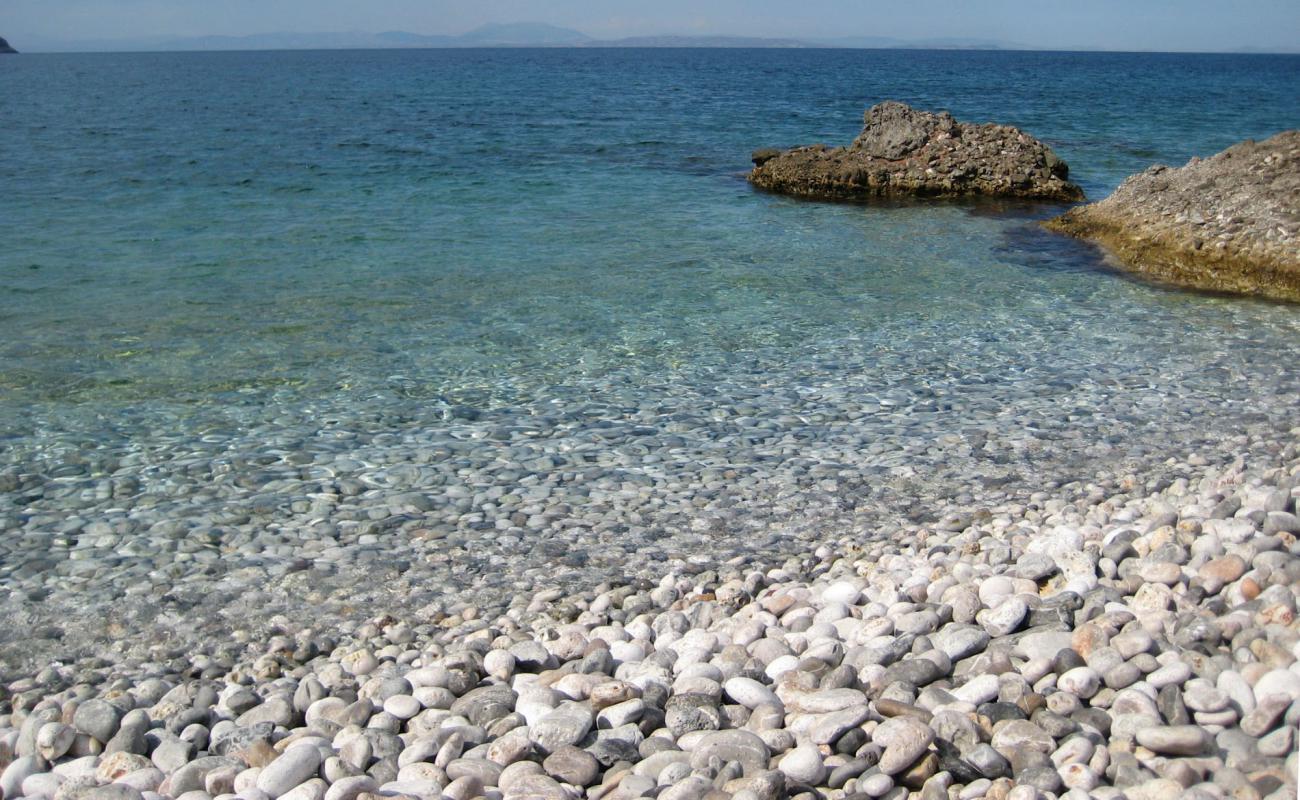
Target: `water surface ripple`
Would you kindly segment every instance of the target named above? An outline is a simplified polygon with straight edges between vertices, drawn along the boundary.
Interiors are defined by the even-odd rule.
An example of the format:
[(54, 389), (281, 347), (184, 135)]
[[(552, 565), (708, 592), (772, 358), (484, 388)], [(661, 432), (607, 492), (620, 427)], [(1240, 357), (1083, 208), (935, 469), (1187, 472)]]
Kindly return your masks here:
[(1291, 306), (1168, 290), (1117, 274), (1091, 246), (1045, 234), (1033, 222), (1059, 209), (999, 203), (859, 206), (801, 203), (752, 191), (742, 179), (753, 147), (852, 139), (864, 107), (887, 98), (1018, 125), (1053, 145), (1093, 199), (1154, 161), (1174, 163), (1300, 124), (1300, 57), (1266, 56), (858, 51), (489, 50), (21, 56), (0, 63), (7, 122), (0, 138), (0, 582), (6, 611), (37, 626), (36, 654), (104, 637), (145, 640), (170, 626), (232, 625), (312, 607), (319, 614), (498, 602), (538, 584), (705, 568), (730, 558), (782, 558), (828, 537), (886, 535), (899, 520), (926, 519), (953, 505), (992, 504), (1119, 474), (1158, 482), (1166, 458), (1230, 459), (1250, 434), (1285, 438), (1297, 418), (1299, 317)]

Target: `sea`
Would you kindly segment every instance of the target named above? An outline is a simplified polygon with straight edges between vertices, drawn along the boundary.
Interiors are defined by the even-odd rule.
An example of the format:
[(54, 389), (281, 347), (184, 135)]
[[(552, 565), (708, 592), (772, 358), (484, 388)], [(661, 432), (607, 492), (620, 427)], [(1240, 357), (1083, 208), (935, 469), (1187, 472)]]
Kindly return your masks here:
[[(321, 569), (425, 527), (497, 541), (586, 575), (573, 553), (652, 533), (675, 548), (616, 548), (604, 572), (636, 560), (708, 558), (711, 539), (760, 528), (776, 543), (787, 528), (845, 530), (842, 514), (928, 516), (994, 485), (1009, 497), (1159, 464), (1237, 441), (1261, 425), (1285, 441), (1300, 423), (1300, 314), (1293, 305), (1174, 289), (1125, 274), (1094, 246), (1046, 232), (1036, 224), (1063, 206), (992, 201), (850, 205), (799, 201), (756, 191), (744, 180), (754, 148), (852, 141), (867, 107), (887, 99), (1018, 126), (1052, 146), (1093, 201), (1153, 163), (1176, 164), (1300, 125), (1300, 56), (1118, 53), (793, 49), (469, 49), (22, 55), (0, 59), (0, 565), (0, 589), (38, 600), (61, 587), (89, 593), (135, 563), (156, 508), (234, 565), (303, 557), (300, 532), (322, 523), (320, 495), (381, 504), (398, 490), (427, 496), (358, 534), (334, 527), (339, 552), (305, 551)], [(599, 541), (564, 536), (586, 524), (572, 499), (520, 511), (498, 501), (521, 481), (577, 491), (609, 524)], [(680, 502), (706, 513), (722, 502), (725, 523), (693, 528)], [(240, 532), (251, 526), (299, 533), (263, 547)], [(779, 497), (784, 516), (764, 528), (751, 520)], [(632, 508), (617, 499), (631, 487), (649, 499)], [(562, 548), (533, 548), (559, 535)]]

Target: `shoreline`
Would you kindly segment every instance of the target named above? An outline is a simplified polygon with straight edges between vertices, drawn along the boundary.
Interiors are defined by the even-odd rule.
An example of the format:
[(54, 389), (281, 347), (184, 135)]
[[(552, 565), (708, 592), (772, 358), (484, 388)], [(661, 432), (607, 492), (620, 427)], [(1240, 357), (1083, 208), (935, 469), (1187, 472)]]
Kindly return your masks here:
[[(1199, 606), (1238, 587), (1245, 580), (1257, 580), (1258, 587), (1272, 586), (1267, 597), (1282, 598), (1282, 589), (1293, 599), (1288, 604), (1283, 597), (1281, 611), (1257, 611), (1256, 614), (1281, 615), (1263, 625), (1262, 640), (1270, 643), (1262, 652), (1268, 653), (1269, 663), (1296, 662), (1285, 641), (1275, 644), (1276, 637), (1300, 641), (1294, 622), (1294, 585), (1259, 577), (1259, 567), (1251, 568), (1252, 561), (1245, 561), (1240, 575), (1228, 587), (1205, 593), (1204, 564), (1208, 550), (1195, 542), (1203, 532), (1222, 539), (1226, 555), (1254, 550), (1261, 563), (1277, 568), (1293, 562), (1300, 573), (1300, 564), (1290, 552), (1296, 537), (1290, 532), (1263, 534), (1268, 511), (1249, 534), (1232, 520), (1252, 520), (1252, 504), (1280, 502), (1276, 496), (1283, 482), (1291, 485), (1285, 488), (1283, 506), (1292, 510), (1284, 513), (1294, 520), (1295, 486), (1300, 485), (1300, 428), (1272, 439), (1257, 436), (1239, 444), (1254, 457), (1195, 459), (1165, 465), (1163, 479), (1159, 469), (1144, 478), (1141, 476), (1116, 479), (1109, 493), (1101, 486), (1080, 480), (1069, 494), (1053, 496), (1051, 491), (1037, 493), (1028, 507), (1009, 503), (1007, 507), (986, 509), (981, 514), (959, 509), (934, 510), (931, 523), (907, 527), (900, 537), (854, 542), (854, 537), (830, 538), (808, 543), (809, 551), (778, 566), (770, 562), (758, 569), (756, 564), (720, 564), (714, 571), (702, 562), (695, 577), (675, 569), (659, 582), (646, 580), (604, 589), (574, 591), (572, 587), (537, 587), (537, 591), (511, 598), (507, 608), (467, 606), (440, 619), (401, 619), (386, 614), (355, 616), (351, 623), (341, 620), (338, 625), (314, 626), (308, 619), (299, 632), (285, 621), (235, 636), (236, 648), (225, 655), (175, 658), (187, 648), (175, 646), (160, 649), (136, 670), (114, 672), (108, 661), (84, 673), (75, 684), (59, 692), (51, 692), (58, 683), (40, 688), (35, 678), (8, 684), (3, 708), (41, 708), (39, 698), (62, 697), (63, 717), (68, 717), (67, 702), (101, 694), (119, 701), (144, 684), (156, 685), (160, 678), (173, 694), (188, 685), (192, 693), (198, 686), (209, 685), (227, 695), (241, 685), (266, 695), (266, 701), (237, 715), (217, 702), (218, 695), (211, 695), (213, 706), (194, 719), (209, 719), (214, 726), (225, 716), (236, 717), (276, 703), (274, 699), (291, 687), (311, 684), (310, 674), (322, 679), (325, 674), (340, 682), (335, 687), (345, 698), (353, 685), (366, 694), (365, 686), (375, 687), (370, 669), (347, 679), (349, 665), (360, 659), (367, 664), (374, 658), (373, 674), (389, 676), (386, 684), (408, 669), (425, 673), (439, 664), (469, 671), (461, 696), (478, 684), (480, 694), (488, 692), (484, 687), (516, 681), (516, 704), (534, 696), (537, 683), (559, 686), (561, 678), (591, 656), (595, 630), (611, 635), (606, 629), (611, 625), (635, 632), (629, 639), (649, 638), (633, 647), (630, 642), (606, 641), (614, 658), (607, 670), (610, 679), (618, 678), (626, 686), (639, 686), (639, 690), (621, 689), (629, 694), (621, 703), (640, 702), (646, 714), (645, 698), (658, 690), (659, 710), (668, 713), (674, 706), (673, 696), (702, 694), (713, 698), (721, 721), (739, 722), (737, 710), (728, 711), (728, 705), (748, 708), (750, 721), (769, 713), (761, 710), (759, 702), (752, 709), (744, 705), (732, 692), (768, 696), (741, 680), (742, 674), (759, 682), (765, 691), (775, 690), (785, 711), (784, 727), (735, 725), (765, 742), (771, 762), (779, 774), (786, 762), (777, 756), (791, 759), (784, 773), (800, 769), (812, 770), (807, 775), (829, 779), (837, 768), (841, 777), (856, 768), (859, 758), (849, 758), (832, 745), (848, 734), (852, 740), (862, 739), (860, 747), (875, 753), (864, 756), (869, 763), (873, 757), (882, 758), (891, 746), (876, 740), (879, 731), (883, 742), (896, 726), (887, 719), (925, 719), (927, 713), (930, 722), (957, 713), (967, 717), (978, 705), (967, 707), (971, 697), (994, 693), (982, 702), (1002, 703), (997, 713), (1019, 718), (1004, 705), (1017, 705), (998, 698), (1005, 691), (1001, 677), (996, 684), (983, 672), (989, 655), (1001, 648), (1011, 657), (1014, 669), (1034, 689), (1025, 696), (1038, 695), (1037, 705), (1023, 714), (1028, 725), (1046, 708), (1052, 715), (1053, 731), (1069, 729), (1043, 755), (1050, 763), (1037, 763), (1043, 759), (1025, 756), (1038, 766), (1024, 766), (1007, 757), (1008, 734), (999, 741), (999, 732), (1011, 729), (1004, 717), (1002, 729), (995, 724), (983, 734), (966, 732), (1002, 755), (1009, 768), (1031, 771), (1027, 779), (1018, 784), (1040, 783), (1036, 797), (1065, 795), (1071, 787), (1061, 783), (1054, 792), (1045, 769), (1056, 774), (1059, 780), (1087, 786), (1088, 797), (1119, 797), (1102, 790), (1109, 781), (1105, 768), (1095, 769), (1098, 758), (1114, 762), (1118, 754), (1131, 753), (1139, 770), (1156, 765), (1146, 783), (1165, 781), (1164, 772), (1189, 766), (1204, 773), (1206, 758), (1214, 759), (1209, 738), (1196, 747), (1204, 747), (1209, 755), (1179, 757), (1178, 753), (1143, 750), (1156, 736), (1156, 747), (1167, 747), (1158, 738), (1162, 735), (1140, 732), (1153, 727), (1160, 727), (1168, 720), (1129, 720), (1128, 739), (1116, 735), (1113, 720), (1110, 734), (1103, 732), (1099, 743), (1081, 720), (1092, 719), (1085, 715), (1078, 719), (1056, 711), (1058, 705), (1087, 708), (1090, 701), (1107, 691), (1110, 673), (1090, 667), (1088, 653), (1078, 653), (1079, 649), (1115, 650), (1106, 641), (1131, 639), (1148, 643), (1110, 667), (1134, 680), (1124, 684), (1125, 677), (1109, 688), (1115, 703), (1120, 696), (1135, 697), (1133, 686), (1143, 683), (1142, 675), (1183, 673), (1181, 664), (1190, 657), (1185, 683), (1209, 676), (1212, 690), (1223, 692), (1218, 677), (1225, 670), (1220, 656), (1228, 658), (1230, 650), (1227, 640), (1193, 659), (1192, 641), (1178, 643), (1177, 630), (1186, 622), (1174, 626), (1174, 633), (1152, 628), (1151, 619), (1173, 623), (1174, 613), (1153, 606), (1141, 614), (1115, 616), (1118, 601), (1133, 608), (1133, 603), (1150, 602), (1151, 590), (1142, 587), (1173, 585), (1172, 593), (1161, 589), (1166, 608), (1181, 608), (1198, 593), (1189, 591), (1190, 580), (1199, 584), (1203, 601)], [(1092, 687), (1088, 682), (1086, 691), (1099, 692), (1086, 698), (1075, 695), (1073, 701), (1053, 696), (1072, 692), (1062, 692), (1060, 682), (1065, 673), (1052, 673), (1050, 666), (1061, 659), (1054, 654), (1040, 654), (1023, 662), (1018, 655), (1021, 643), (1035, 637), (1054, 646), (1067, 642), (1080, 657), (1069, 659), (1072, 680), (1096, 672), (1102, 688)], [(942, 643), (998, 633), (1006, 624), (1011, 628), (970, 653), (950, 652), (948, 669), (909, 690), (898, 688), (897, 682), (924, 661), (944, 663), (944, 660), (922, 644), (916, 652), (918, 638), (939, 650), (946, 646)], [(727, 648), (719, 631), (734, 632), (762, 618), (770, 631), (762, 639), (784, 642), (783, 646), (767, 645), (759, 649), (765, 654), (778, 652), (766, 663), (761, 660), (753, 668), (727, 660), (739, 657), (739, 652)], [(707, 764), (698, 765), (692, 749), (701, 746), (706, 735), (694, 735), (682, 729), (666, 739), (689, 751), (681, 760), (691, 766), (672, 783), (702, 788), (701, 782), (710, 772)], [(919, 729), (911, 730), (928, 741), (926, 752), (934, 751), (938, 756), (918, 756), (919, 760), (904, 766), (930, 773), (912, 787), (919, 790), (926, 779), (960, 768), (951, 763), (952, 754), (944, 755), (943, 745), (934, 745), (934, 731), (928, 736)], [(696, 647), (686, 648), (692, 662), (702, 664), (684, 672), (653, 657), (657, 650), (671, 649), (671, 642), (715, 642), (710, 657), (701, 660)], [(732, 776), (741, 783), (718, 786), (725, 791), (755, 791), (759, 797), (782, 796), (758, 790), (779, 782), (752, 759), (744, 762), (742, 775)], [(858, 719), (842, 727), (839, 723), (830, 724), (838, 733), (832, 742), (811, 743), (805, 739), (812, 727), (829, 719)], [(660, 728), (681, 714), (657, 718), (652, 713), (650, 729), (640, 732), (643, 740), (657, 740), (656, 747), (671, 751)], [(1041, 733), (1018, 726), (1013, 749), (1043, 750)], [(987, 779), (983, 796), (1004, 796), (1014, 785), (999, 777), (975, 778), (952, 786), (963, 786)], [(461, 755), (461, 760), (489, 760), (494, 742), (511, 738), (507, 729), (498, 738), (488, 734), (476, 753)], [(872, 789), (886, 784), (879, 765), (863, 767), (861, 774), (852, 777)], [(605, 793), (615, 797), (638, 795), (616, 794), (608, 779), (619, 772), (617, 759), (599, 767), (599, 773), (606, 778)], [(564, 710), (586, 703), (593, 723), (599, 710), (591, 705), (591, 697), (580, 691), (563, 705)], [(536, 741), (516, 756), (522, 762), (547, 763)], [(530, 731), (547, 715), (547, 704), (532, 705), (521, 720), (531, 723)], [(712, 727), (708, 721), (717, 715), (708, 711), (709, 704), (690, 699), (692, 721), (702, 712), (706, 718), (703, 729)], [(1079, 555), (1094, 552), (1094, 556), (1114, 555), (1126, 547), (1134, 552), (1108, 564), (1096, 559), (1079, 561)], [(1233, 512), (1223, 520), (1223, 499), (1241, 495), (1246, 509)], [(16, 722), (12, 714), (0, 717), (0, 742), (18, 744), (31, 734), (25, 733), (17, 741), (4, 732), (6, 722)], [(1238, 716), (1248, 716), (1238, 683), (1231, 683), (1237, 693), (1224, 708), (1239, 708)], [(424, 733), (438, 741), (440, 750), (446, 744), (447, 728), (441, 722)], [(632, 762), (654, 762), (661, 771), (675, 762), (670, 756), (651, 758), (643, 753)], [(303, 713), (313, 719), (308, 708), (296, 708), (301, 689), (295, 689), (294, 710), (288, 718), (301, 726)], [(1025, 585), (1024, 570), (1043, 573), (1031, 579), (1037, 588), (1034, 594), (1018, 597)], [(844, 580), (867, 593), (860, 598), (864, 604), (846, 603), (842, 595), (851, 594)], [(1091, 741), (1093, 752), (1088, 758), (1056, 756), (1062, 750), (1072, 753)], [(1183, 553), (1184, 565), (1151, 557), (1151, 552)], [(437, 705), (424, 706), (416, 713), (446, 719), (448, 713)], [(806, 662), (808, 653), (826, 651), (829, 657), (821, 667)], [(1208, 617), (1229, 622), (1241, 615), (1231, 607)], [(984, 584), (998, 587), (1000, 603), (986, 603)], [(859, 661), (850, 673), (838, 668), (853, 653)], [(189, 760), (159, 774), (172, 779), (184, 765), (202, 762)], [(1294, 783), (1285, 783), (1278, 793), (1260, 792), (1258, 796), (1283, 796), (1286, 791), (1294, 792)], [(387, 720), (387, 701), (377, 703), (371, 713)], [(503, 650), (508, 647), (516, 665), (508, 673), (501, 672), (500, 664), (512, 661)], [(412, 785), (391, 787), (415, 796), (427, 796)], [(1206, 719), (1227, 719), (1219, 708), (1203, 712)], [(1284, 757), (1278, 757), (1269, 774), (1282, 775)], [(1077, 601), (1067, 600), (1065, 615), (1057, 611), (1073, 589), (1078, 592)], [(1115, 630), (1097, 632), (1097, 620), (1109, 620)], [(81, 756), (83, 765), (102, 765), (105, 759)], [(624, 779), (630, 786), (639, 787), (634, 767)], [(386, 781), (361, 782), (372, 794)], [(898, 642), (907, 640), (911, 653), (893, 651)], [(752, 640), (747, 645), (745, 663), (756, 657)], [(1158, 794), (1138, 794), (1137, 796), (1164, 796), (1157, 791), (1168, 788), (1165, 783), (1149, 787)], [(304, 735), (301, 731), (280, 740), (277, 755), (283, 744)], [(579, 736), (570, 744), (581, 744), (590, 750), (595, 745)], [(290, 730), (289, 726), (267, 738), (270, 744)], [(827, 797), (845, 796), (843, 783)], [(545, 695), (560, 704), (569, 695)], [(554, 789), (540, 776), (534, 781), (548, 790)], [(334, 782), (363, 778), (359, 773), (353, 777), (337, 776)], [(1285, 775), (1295, 775), (1294, 764), (1287, 762)], [(1258, 738), (1288, 729), (1272, 727)], [(422, 736), (411, 737), (406, 747), (415, 747)], [(1083, 608), (1089, 622), (1076, 624)], [(816, 625), (816, 637), (809, 637), (807, 625)], [(888, 782), (907, 782), (895, 772)], [(1152, 697), (1161, 710), (1167, 706), (1160, 697)], [(1264, 481), (1273, 481), (1277, 489), (1268, 492)], [(843, 685), (828, 686), (821, 683), (834, 674), (832, 682)], [(696, 628), (710, 628), (710, 633), (688, 633)], [(1119, 586), (1124, 598), (1107, 593)], [(842, 708), (827, 709), (831, 705), (853, 700)], [(1146, 573), (1161, 572), (1154, 584)], [(1010, 624), (996, 621), (1021, 614)], [(562, 644), (570, 649), (560, 651), (560, 661), (554, 651)], [(492, 769), (476, 763), (464, 769)], [(42, 677), (48, 681), (55, 675), (46, 669)], [(460, 746), (472, 750), (473, 737)], [(676, 662), (682, 662), (683, 650), (676, 650)], [(661, 690), (651, 689), (657, 682), (667, 682)], [(80, 743), (94, 751), (94, 745), (84, 739)], [(719, 665), (728, 668), (715, 680)], [(1276, 716), (1291, 717), (1284, 707)], [(821, 759), (821, 766), (801, 766)], [(717, 783), (717, 773), (709, 779), (710, 787)], [(645, 651), (640, 659), (634, 657), (639, 647)], [(521, 767), (515, 771), (533, 773), (534, 769)], [(544, 793), (540, 796), (563, 797), (564, 794)], [(478, 653), (465, 665), (468, 652)], [(555, 671), (567, 659), (569, 668)], [(890, 796), (890, 790), (868, 796)], [(1233, 723), (1223, 727), (1240, 733)], [(505, 791), (504, 797), (525, 796)], [(586, 628), (583, 636), (575, 636), (575, 631)], [(450, 785), (453, 775), (442, 772)], [(1248, 673), (1258, 681), (1264, 674)], [(1202, 711), (1191, 709), (1189, 719)], [(241, 797), (260, 797), (243, 791)], [(1120, 539), (1129, 540), (1127, 545), (1116, 545)], [(956, 734), (939, 726), (938, 732)], [(627, 723), (611, 728), (622, 731)], [(1183, 767), (1166, 767), (1166, 761)], [(1129, 758), (1118, 759), (1131, 767)], [(534, 664), (523, 653), (536, 657)], [(410, 687), (419, 696), (420, 686)], [(502, 650), (488, 659), (488, 652)], [(1132, 529), (1133, 536), (1119, 534)], [(1300, 720), (1300, 704), (1294, 706)], [(1109, 756), (1101, 757), (1097, 753), (1105, 750)], [(604, 796), (600, 791), (585, 796)], [(682, 622), (689, 629), (677, 630)], [(585, 691), (595, 691), (593, 682)], [(1179, 568), (1175, 576), (1170, 564)], [(157, 768), (140, 766), (140, 771)], [(370, 656), (356, 654), (368, 650)], [(165, 721), (155, 717), (155, 725)], [(1284, 680), (1276, 675), (1270, 681)], [(979, 751), (996, 763), (984, 750)], [(519, 678), (526, 671), (533, 674)], [(808, 613), (797, 613), (801, 607)]]

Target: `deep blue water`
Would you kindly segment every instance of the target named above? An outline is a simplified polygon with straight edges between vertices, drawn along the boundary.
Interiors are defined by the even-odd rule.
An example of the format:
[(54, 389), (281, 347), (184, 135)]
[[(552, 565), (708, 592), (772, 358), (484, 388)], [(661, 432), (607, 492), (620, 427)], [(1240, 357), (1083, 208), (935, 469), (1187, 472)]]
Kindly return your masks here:
[[(1152, 162), (1174, 163), (1300, 124), (1300, 56), (801, 50), (433, 50), (378, 51), (37, 55), (0, 59), (0, 393), (20, 408), (117, 410), (141, 402), (365, 402), (384, 393), (491, 405), (620, 370), (644, 380), (674, 380), (675, 370), (759, 351), (778, 360), (854, 336), (900, 344), (907, 335), (992, 336), (1021, 326), (1041, 332), (1064, 320), (1082, 326), (1077, 345), (1103, 361), (1115, 357), (1102, 342), (1141, 342), (1151, 334), (1134, 320), (1175, 318), (1183, 331), (1170, 345), (1205, 343), (1224, 324), (1256, 326), (1255, 337), (1294, 343), (1295, 313), (1290, 308), (1150, 287), (1107, 271), (1093, 248), (1040, 233), (1026, 222), (1059, 209), (952, 205), (871, 208), (801, 203), (753, 192), (741, 178), (756, 146), (852, 140), (865, 107), (888, 98), (951, 111), (960, 119), (1016, 124), (1053, 145), (1094, 200)], [(1023, 362), (1051, 361), (1042, 341), (1028, 337)]]

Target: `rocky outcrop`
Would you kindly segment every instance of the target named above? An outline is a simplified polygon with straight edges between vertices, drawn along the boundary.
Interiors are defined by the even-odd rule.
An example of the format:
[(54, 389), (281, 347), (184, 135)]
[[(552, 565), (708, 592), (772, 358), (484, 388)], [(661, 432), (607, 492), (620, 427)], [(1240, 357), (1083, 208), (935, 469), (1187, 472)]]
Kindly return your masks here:
[(1097, 241), (1132, 270), (1184, 286), (1300, 301), (1300, 130), (1285, 131), (1261, 142), (1247, 140), (1206, 159), (1193, 159), (1181, 168), (1154, 166), (1125, 180), (1110, 198), (1078, 208), (1045, 223), (1050, 229)]
[(16, 54), (18, 51), (11, 46), (9, 44), (3, 37), (0, 37), (0, 54)]
[(945, 198), (988, 196), (1073, 201), (1084, 199), (1080, 188), (1068, 180), (1068, 167), (1046, 144), (1011, 126), (957, 122), (948, 112), (930, 113), (896, 102), (884, 102), (866, 111), (862, 131), (849, 147), (805, 146), (784, 151), (769, 149), (754, 151), (750, 182), (761, 189), (813, 199), (863, 202), (878, 198), (920, 197)]

